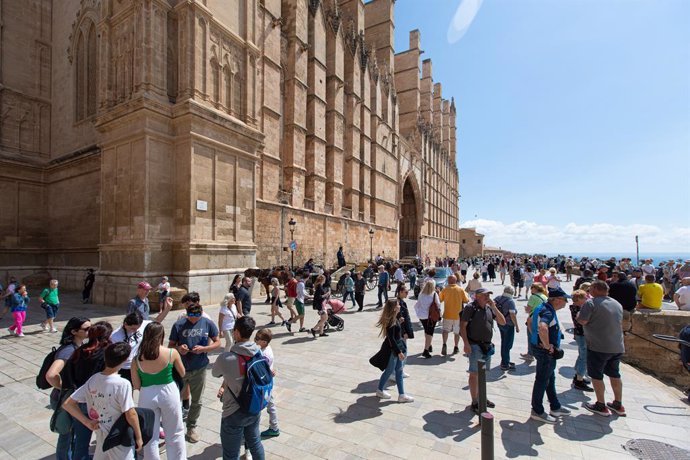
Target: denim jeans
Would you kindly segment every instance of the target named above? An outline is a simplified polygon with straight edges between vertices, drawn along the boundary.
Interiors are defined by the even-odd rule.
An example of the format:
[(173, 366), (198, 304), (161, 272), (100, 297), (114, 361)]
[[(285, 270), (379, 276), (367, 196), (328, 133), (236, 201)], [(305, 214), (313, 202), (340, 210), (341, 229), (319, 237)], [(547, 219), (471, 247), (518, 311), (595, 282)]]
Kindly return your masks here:
[(70, 432), (66, 434), (59, 434), (56, 447), (56, 460), (72, 460), (72, 455), (74, 444), (74, 431), (70, 429)]
[(352, 301), (353, 305), (353, 308), (356, 304), (355, 296), (354, 291), (346, 291), (343, 296), (343, 303), (345, 304), (349, 297)]
[(556, 391), (555, 384), (555, 376), (556, 360), (544, 349), (533, 346), (532, 349), (533, 355), (536, 359), (536, 374), (532, 394), (532, 409), (538, 414), (544, 413), (543, 399), (545, 392), (549, 401), (551, 410), (555, 410), (561, 407)]
[(512, 348), (514, 343), (515, 331), (515, 326), (511, 325), (500, 326), (499, 324), (499, 329), (501, 337), (501, 366), (506, 367), (510, 364), (510, 352)]
[(252, 454), (253, 459), (260, 460), (265, 460), (264, 450), (260, 436), (260, 414), (254, 415), (245, 414), (241, 410), (237, 410), (236, 412), (226, 417), (222, 418), (221, 425), (220, 434), (223, 456), (223, 460), (238, 460), (243, 439)]
[(416, 276), (411, 276), (410, 279), (410, 291), (414, 291), (414, 288), (416, 284)]
[(379, 285), (378, 288), (378, 305), (383, 305), (382, 298), (383, 295), (385, 301), (388, 301), (388, 290), (386, 285)]
[(403, 361), (400, 360), (399, 357), (392, 352), (387, 366), (383, 372), (379, 381), (378, 390), (383, 391), (386, 383), (389, 378), (394, 371), (399, 395), (404, 395), (403, 376)]
[(587, 376), (587, 347), (585, 337), (581, 335), (575, 335), (574, 337), (576, 342), (578, 346), (578, 356), (574, 366), (576, 374), (581, 377)]
[[(73, 418), (73, 426), (72, 431), (74, 435), (74, 447), (72, 459), (75, 460), (90, 460), (89, 447), (91, 441), (92, 431)], [(79, 406), (83, 414), (88, 417), (87, 407), (86, 404), (80, 403)]]

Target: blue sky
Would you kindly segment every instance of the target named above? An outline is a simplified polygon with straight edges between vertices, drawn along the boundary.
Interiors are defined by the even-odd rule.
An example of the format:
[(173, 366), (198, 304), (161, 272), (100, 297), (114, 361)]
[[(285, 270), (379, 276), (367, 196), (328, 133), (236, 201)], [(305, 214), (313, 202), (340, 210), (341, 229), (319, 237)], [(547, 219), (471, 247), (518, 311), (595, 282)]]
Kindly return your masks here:
[(486, 234), (486, 244), (524, 251), (570, 252), (634, 251), (634, 235), (639, 233), (642, 247), (649, 251), (690, 251), (690, 0), (463, 0), (398, 0), (395, 5), (395, 51), (407, 50), (410, 30), (420, 29), (423, 57), (432, 59), (434, 81), (442, 82), (444, 98), (455, 97), (458, 114), (458, 166), (460, 174), (460, 218), (462, 226), (471, 225)]

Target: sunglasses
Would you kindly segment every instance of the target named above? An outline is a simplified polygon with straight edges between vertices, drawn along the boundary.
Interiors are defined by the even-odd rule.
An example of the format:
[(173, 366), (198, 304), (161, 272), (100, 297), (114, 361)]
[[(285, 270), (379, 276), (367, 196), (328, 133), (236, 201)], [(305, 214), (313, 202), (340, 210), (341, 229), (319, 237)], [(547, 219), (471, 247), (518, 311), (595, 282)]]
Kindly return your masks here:
[(187, 315), (187, 317), (201, 317), (202, 315), (202, 313), (200, 312), (188, 312)]

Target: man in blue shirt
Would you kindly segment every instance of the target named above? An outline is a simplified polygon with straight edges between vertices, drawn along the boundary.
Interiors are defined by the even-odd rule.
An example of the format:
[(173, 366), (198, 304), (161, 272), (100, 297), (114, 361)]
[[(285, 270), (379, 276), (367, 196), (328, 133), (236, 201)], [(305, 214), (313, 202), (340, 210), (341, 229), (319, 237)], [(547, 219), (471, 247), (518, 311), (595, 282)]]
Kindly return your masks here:
[(388, 291), (390, 288), (390, 277), (389, 273), (385, 270), (383, 265), (378, 265), (378, 299), (377, 308), (381, 308), (383, 306), (382, 297), (388, 302)]
[(205, 386), (206, 368), (209, 364), (208, 353), (220, 347), (218, 328), (214, 322), (202, 316), (203, 310), (198, 300), (187, 305), (186, 310), (186, 317), (179, 320), (173, 325), (169, 339), (169, 347), (174, 348), (180, 353), (185, 369), (184, 384), (189, 385), (191, 397), (191, 405), (186, 422), (187, 426), (186, 441), (193, 443), (199, 442), (200, 438), (196, 429), (196, 425), (201, 411), (201, 397)]
[[(548, 290), (548, 301), (535, 308), (528, 321), (531, 331), (530, 337), (533, 353), (536, 359), (536, 373), (531, 402), (532, 407), (531, 418), (543, 422), (553, 424), (557, 421), (556, 417), (570, 414), (570, 410), (560, 405), (555, 386), (555, 372), (557, 356), (563, 352), (559, 349), (562, 334), (556, 311), (566, 307), (569, 296), (560, 288)], [(546, 394), (550, 404), (550, 412), (546, 413), (543, 404), (544, 392)]]

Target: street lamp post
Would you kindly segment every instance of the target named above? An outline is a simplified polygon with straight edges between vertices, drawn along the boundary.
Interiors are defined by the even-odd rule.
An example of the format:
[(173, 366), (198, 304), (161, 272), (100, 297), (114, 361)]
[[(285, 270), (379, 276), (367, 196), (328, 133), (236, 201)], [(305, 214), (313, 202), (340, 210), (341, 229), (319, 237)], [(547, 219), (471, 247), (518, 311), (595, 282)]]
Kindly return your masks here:
[(373, 240), (374, 234), (375, 232), (373, 228), (370, 228), (368, 232), (370, 237), (370, 261), (374, 262), (373, 261)]
[(294, 233), (297, 222), (291, 217), (289, 222), (288, 222), (291, 235), (290, 250), (291, 248), (291, 269), (294, 273), (294, 244), (293, 246), (294, 238)]

